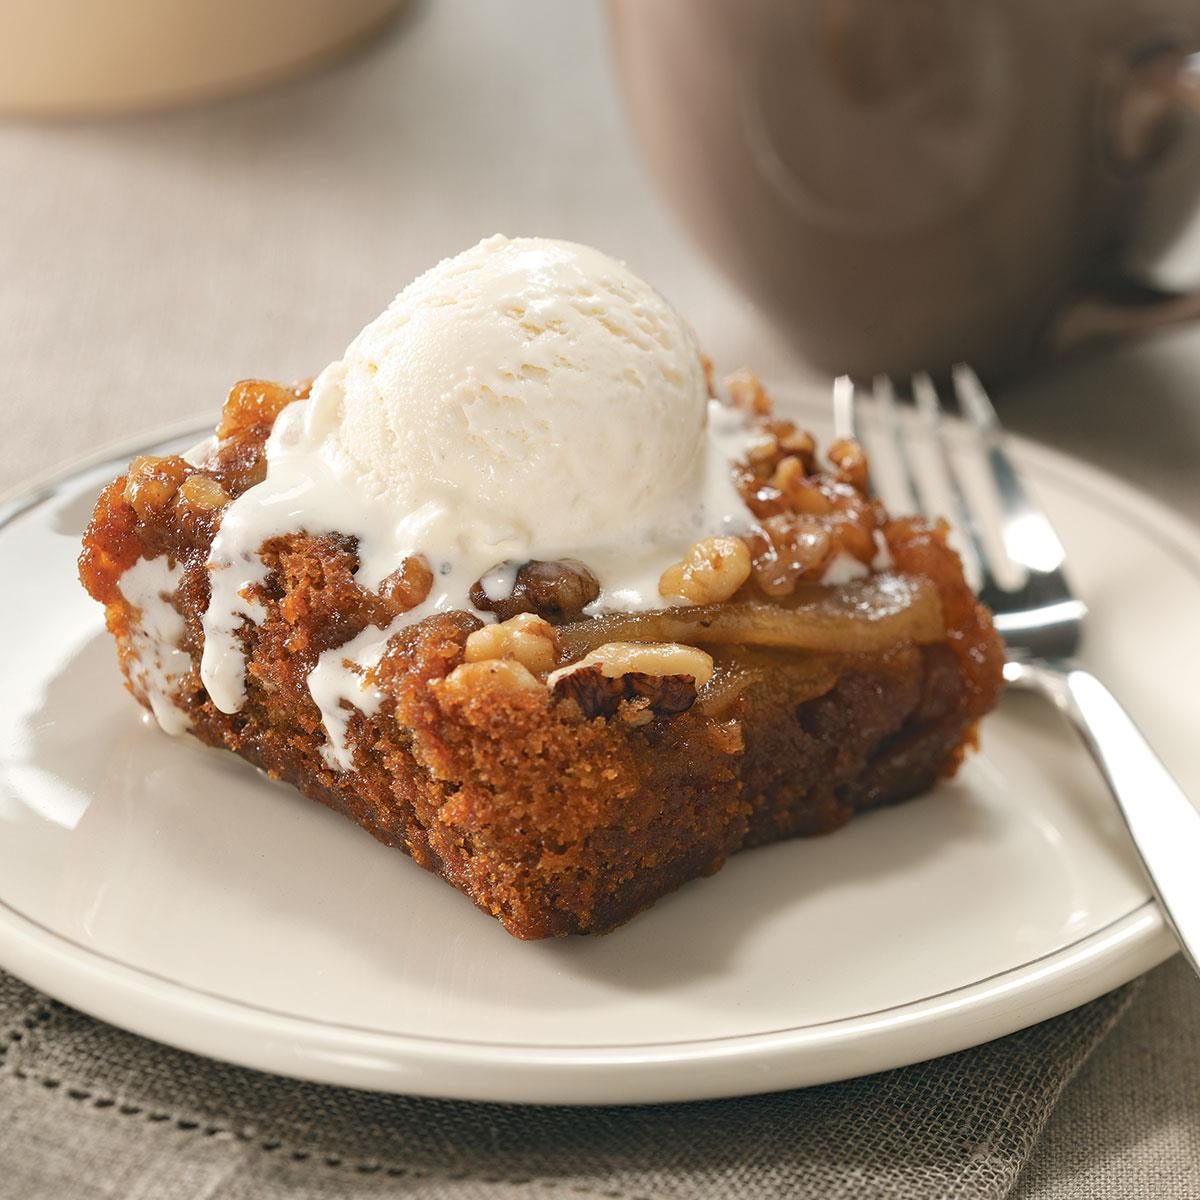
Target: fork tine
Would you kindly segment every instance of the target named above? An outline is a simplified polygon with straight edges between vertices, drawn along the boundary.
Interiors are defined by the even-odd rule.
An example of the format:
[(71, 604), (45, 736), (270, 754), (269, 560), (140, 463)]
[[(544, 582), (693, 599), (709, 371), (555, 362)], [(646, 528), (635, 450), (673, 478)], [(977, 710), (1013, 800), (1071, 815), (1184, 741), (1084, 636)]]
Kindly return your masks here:
[(834, 379), (833, 392), (833, 410), (835, 433), (835, 438), (860, 440), (855, 409), (855, 385), (849, 376), (843, 375)]
[(897, 512), (915, 512), (923, 508), (922, 499), (905, 443), (897, 406), (894, 386), (890, 377), (886, 375), (876, 375), (873, 381), (873, 393), (876, 404), (885, 417), (888, 435), (900, 467), (900, 481), (905, 494), (887, 502)]
[(954, 389), (962, 409), (986, 453), (986, 459), (1002, 516), (1002, 540), (1008, 559), (1030, 571), (1045, 574), (1061, 570), (1065, 559), (1065, 551), (1049, 520), (1028, 494), (1004, 448), (1002, 430), (995, 410), (975, 372), (965, 364), (957, 364), (952, 371)]
[[(839, 376), (834, 380), (833, 394), (834, 436), (839, 439), (852, 439), (866, 449), (861, 423), (859, 419), (860, 411), (855, 383), (850, 376)], [(867, 490), (869, 497), (879, 498), (881, 494), (877, 472), (872, 468), (868, 473)]]
[(947, 449), (942, 419), (943, 405), (932, 379), (926, 372), (917, 372), (912, 379), (913, 399), (930, 432), (949, 489), (953, 511), (951, 515), (953, 525), (960, 530), (978, 570), (981, 588), (986, 590), (995, 586), (995, 581), (990, 570), (988, 552), (972, 506), (967, 500)]
[(964, 415), (980, 434), (986, 437), (995, 437), (1000, 431), (998, 414), (974, 370), (967, 363), (957, 363), (952, 368), (952, 380), (955, 394)]

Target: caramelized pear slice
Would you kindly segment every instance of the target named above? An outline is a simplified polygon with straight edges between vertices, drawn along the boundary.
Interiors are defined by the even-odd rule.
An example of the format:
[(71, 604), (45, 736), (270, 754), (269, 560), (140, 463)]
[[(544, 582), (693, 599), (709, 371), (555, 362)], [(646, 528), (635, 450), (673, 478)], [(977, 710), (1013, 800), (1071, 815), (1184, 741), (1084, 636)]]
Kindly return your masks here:
[(835, 685), (848, 659), (843, 655), (806, 652), (797, 653), (785, 649), (742, 646), (712, 646), (715, 673), (698, 695), (697, 709), (706, 715), (721, 718), (727, 715), (741, 695), (752, 688), (766, 688), (783, 703), (797, 705), (826, 693)]
[(634, 613), (614, 613), (557, 627), (563, 661), (572, 661), (606, 643), (644, 641), (673, 642), (696, 645), (733, 645), (778, 647), (801, 651), (844, 654), (882, 652), (902, 642), (929, 644), (944, 640), (945, 630), (938, 593), (932, 583), (922, 578), (884, 572), (841, 586), (804, 585), (782, 601), (767, 602), (754, 600)]

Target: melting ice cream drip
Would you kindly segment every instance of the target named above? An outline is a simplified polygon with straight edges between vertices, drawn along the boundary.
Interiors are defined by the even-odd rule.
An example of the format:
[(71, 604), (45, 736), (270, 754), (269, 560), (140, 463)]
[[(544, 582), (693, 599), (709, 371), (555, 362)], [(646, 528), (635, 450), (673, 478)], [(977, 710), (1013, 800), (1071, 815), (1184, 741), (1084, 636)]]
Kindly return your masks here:
[(169, 565), (167, 557), (140, 559), (120, 576), (119, 588), (124, 599), (138, 609), (138, 617), (130, 627), (130, 640), (134, 654), (127, 660), (132, 686), (148, 703), (157, 722), (164, 732), (175, 736), (182, 733), (191, 725), (187, 713), (176, 704), (180, 683), (192, 670), (191, 657), (180, 647), (186, 631), (184, 620), (168, 598), (177, 590), (183, 571), (182, 564)]

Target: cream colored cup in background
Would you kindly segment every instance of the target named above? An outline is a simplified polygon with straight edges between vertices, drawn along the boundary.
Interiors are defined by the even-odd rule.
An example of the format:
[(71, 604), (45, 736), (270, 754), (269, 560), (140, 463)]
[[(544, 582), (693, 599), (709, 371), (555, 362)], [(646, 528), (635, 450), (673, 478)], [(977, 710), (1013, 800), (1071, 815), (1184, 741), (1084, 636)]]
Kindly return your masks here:
[[(715, 260), (787, 332), (809, 362), (828, 371), (901, 372), (968, 359), (988, 370), (1011, 370), (1027, 361), (1054, 328), (1075, 338), (1089, 331), (1086, 309), (1063, 316), (1083, 292), (1139, 271), (1191, 220), (1200, 191), (1200, 172), (1177, 161), (1187, 155), (1200, 164), (1200, 136), (1189, 135), (1190, 53), (1200, 48), (1200, 5), (1187, 0), (612, 0), (614, 46), (627, 102), (648, 158), (686, 223)], [(1196, 313), (1195, 299), (1162, 306), (1144, 288), (1129, 311), (1111, 302), (1092, 313), (1116, 329)]]
[(110, 113), (189, 102), (253, 88), (294, 73), (343, 51), (381, 26), (403, 6), (405, 0), (1, 0), (0, 5), (0, 41), (4, 62), (0, 77), (0, 115), (74, 116)]

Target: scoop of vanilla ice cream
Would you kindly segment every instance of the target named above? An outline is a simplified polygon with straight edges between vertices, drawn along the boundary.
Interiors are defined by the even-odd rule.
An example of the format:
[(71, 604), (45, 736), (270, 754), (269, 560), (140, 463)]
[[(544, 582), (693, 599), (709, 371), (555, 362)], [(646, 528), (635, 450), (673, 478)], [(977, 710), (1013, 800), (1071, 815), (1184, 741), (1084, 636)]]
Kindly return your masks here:
[(707, 391), (701, 355), (690, 328), (661, 296), (622, 264), (590, 247), (558, 240), (495, 236), (435, 266), (404, 289), (387, 309), (354, 339), (342, 360), (325, 369), (314, 385), (308, 430), (337, 452), (368, 492), (399, 510), (412, 510), (432, 500), (485, 522), (490, 542), (534, 543), (540, 552), (568, 552), (617, 540), (660, 519), (686, 496), (704, 457)]
[(310, 398), (283, 409), (266, 444), (267, 475), (226, 507), (208, 559), (211, 599), (205, 614), (201, 678), (217, 708), (236, 713), (245, 699), (244, 622), (258, 623), (264, 611), (257, 589), (269, 573), (260, 549), (270, 538), (300, 529), (355, 538), (358, 584), (374, 590), (411, 555), (424, 557), (434, 578), (428, 595), (382, 630), (370, 626), (348, 643), (324, 652), (308, 684), (326, 727), (330, 763), (346, 767), (346, 704), (369, 712), (380, 696), (364, 678), (398, 628), (438, 612), (473, 608), (476, 583), (494, 601), (510, 594), (520, 565), (532, 559), (579, 558), (592, 573), (600, 590), (586, 612), (643, 610), (663, 606), (660, 575), (702, 536), (743, 530), (750, 518), (730, 472), (750, 437), (742, 415), (708, 397), (703, 361), (691, 330), (662, 297), (623, 265), (591, 248), (562, 241), (495, 237), (442, 262), (409, 285), (315, 381)]

